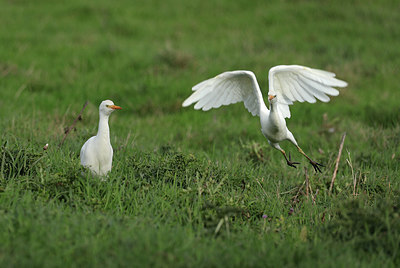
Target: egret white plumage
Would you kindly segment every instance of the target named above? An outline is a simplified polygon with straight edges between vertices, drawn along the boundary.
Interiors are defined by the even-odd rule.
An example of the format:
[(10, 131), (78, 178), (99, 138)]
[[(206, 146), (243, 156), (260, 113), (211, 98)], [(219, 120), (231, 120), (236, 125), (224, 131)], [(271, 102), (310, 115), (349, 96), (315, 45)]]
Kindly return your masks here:
[(194, 109), (201, 109), (205, 111), (222, 106), (244, 101), (244, 105), (253, 116), (260, 116), (261, 130), (262, 134), (266, 137), (270, 145), (282, 153), (288, 165), (295, 168), (298, 162), (291, 162), (290, 153), (288, 158), (285, 152), (280, 146), (279, 142), (287, 140), (294, 144), (300, 153), (306, 157), (314, 168), (316, 172), (321, 172), (320, 167), (322, 165), (314, 161), (304, 153), (298, 144), (292, 133), (287, 128), (285, 118), (290, 118), (291, 114), (289, 108), (295, 101), (304, 102), (315, 103), (317, 98), (323, 102), (327, 102), (331, 99), (327, 95), (335, 96), (339, 95), (339, 91), (333, 87), (346, 87), (347, 83), (336, 78), (334, 73), (330, 72), (297, 65), (279, 65), (270, 69), (268, 77), (269, 83), (268, 102), (269, 100), (269, 111), (264, 102), (263, 97), (255, 76), (253, 72), (244, 70), (225, 72), (196, 85), (191, 89), (195, 92), (185, 100), (182, 105), (185, 107), (195, 103)]
[(106, 100), (100, 103), (99, 110), (99, 123), (97, 135), (90, 138), (85, 142), (81, 149), (80, 153), (80, 157), (81, 165), (90, 169), (93, 174), (103, 176), (107, 174), (111, 169), (112, 165), (113, 151), (110, 141), (110, 133), (108, 121), (110, 116), (113, 111), (123, 109), (119, 106), (117, 106), (110, 100)]

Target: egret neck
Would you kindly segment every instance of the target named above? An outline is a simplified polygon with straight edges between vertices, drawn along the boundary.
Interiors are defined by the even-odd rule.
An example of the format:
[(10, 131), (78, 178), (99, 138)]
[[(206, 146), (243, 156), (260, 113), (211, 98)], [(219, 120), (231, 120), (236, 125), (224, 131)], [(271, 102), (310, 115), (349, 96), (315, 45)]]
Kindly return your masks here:
[(108, 120), (109, 122), (109, 114), (100, 113), (99, 116), (99, 124), (98, 128), (97, 137), (103, 141), (105, 141), (108, 143), (110, 143), (110, 134)]
[[(284, 119), (280, 114), (279, 110), (277, 106), (277, 102), (275, 101), (270, 101), (270, 110), (269, 119), (274, 127), (275, 125), (277, 129), (278, 127), (279, 126), (284, 124), (285, 125), (286, 125), (286, 121)], [(283, 124), (282, 123), (282, 121), (284, 121)]]

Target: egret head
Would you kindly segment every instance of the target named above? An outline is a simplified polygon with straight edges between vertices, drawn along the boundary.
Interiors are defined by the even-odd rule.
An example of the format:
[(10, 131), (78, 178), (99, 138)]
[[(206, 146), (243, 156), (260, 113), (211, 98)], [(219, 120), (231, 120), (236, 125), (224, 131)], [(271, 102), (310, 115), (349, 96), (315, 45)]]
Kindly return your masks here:
[(117, 106), (110, 100), (105, 100), (100, 104), (99, 109), (100, 114), (109, 115), (115, 110), (118, 110), (123, 109), (119, 106)]
[(270, 103), (275, 103), (277, 100), (276, 95), (268, 95), (268, 99)]

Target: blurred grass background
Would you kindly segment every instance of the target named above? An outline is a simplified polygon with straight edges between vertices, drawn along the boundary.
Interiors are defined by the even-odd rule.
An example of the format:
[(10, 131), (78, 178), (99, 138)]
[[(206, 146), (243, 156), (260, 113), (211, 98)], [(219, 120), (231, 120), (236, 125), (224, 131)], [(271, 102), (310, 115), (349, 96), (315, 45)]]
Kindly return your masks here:
[[(33, 264), (39, 266), (101, 265), (115, 266), (131, 264), (165, 266), (218, 266), (334, 265), (358, 264), (362, 266), (399, 264), (396, 223), (399, 205), (400, 113), (398, 81), (400, 66), (400, 4), (395, 0), (373, 1), (189, 1), (49, 1), (0, 0), (0, 106), (2, 153), (0, 197), (1, 232), (0, 263), (15, 266)], [(310, 167), (286, 142), (281, 145), (303, 164), (298, 170), (287, 167), (281, 155), (268, 146), (260, 131), (259, 121), (238, 104), (206, 112), (181, 107), (181, 103), (190, 94), (192, 85), (228, 70), (243, 69), (254, 71), (266, 96), (268, 69), (279, 64), (299, 64), (334, 72), (350, 85), (329, 103), (297, 104), (291, 107), (292, 117), (287, 123), (306, 153), (326, 165), (322, 175), (310, 173), (310, 179), (319, 192), (316, 205), (303, 195), (304, 167)], [(80, 175), (78, 155), (82, 143), (97, 132), (98, 106), (103, 99), (110, 99), (124, 108), (110, 117), (111, 137), (114, 150), (114, 167), (107, 184)], [(342, 132), (348, 132), (334, 196), (327, 193)], [(75, 128), (61, 148), (56, 147), (87, 99), (89, 104)], [(359, 197), (353, 197), (352, 182), (355, 177), (359, 183)], [(43, 153), (41, 147), (50, 143), (49, 151)], [(361, 233), (351, 233), (354, 228), (362, 229)], [(223, 226), (216, 231), (222, 218)], [(361, 218), (365, 224), (356, 225)], [(65, 239), (64, 245), (55, 242)]]

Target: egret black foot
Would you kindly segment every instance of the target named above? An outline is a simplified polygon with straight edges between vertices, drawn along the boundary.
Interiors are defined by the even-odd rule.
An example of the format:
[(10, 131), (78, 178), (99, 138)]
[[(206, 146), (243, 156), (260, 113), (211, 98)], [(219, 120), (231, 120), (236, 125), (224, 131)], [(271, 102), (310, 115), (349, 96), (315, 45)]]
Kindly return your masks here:
[(311, 160), (310, 162), (313, 167), (315, 171), (315, 172), (319, 172), (322, 173), (321, 169), (320, 168), (320, 167), (324, 167), (325, 166), (321, 164), (313, 161)]
[(294, 168), (298, 168), (294, 165), (299, 164), (301, 163), (297, 162), (292, 162), (291, 159), (291, 155), (289, 152), (289, 159), (285, 159), (287, 160), (287, 165), (293, 167)]

